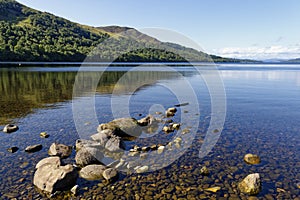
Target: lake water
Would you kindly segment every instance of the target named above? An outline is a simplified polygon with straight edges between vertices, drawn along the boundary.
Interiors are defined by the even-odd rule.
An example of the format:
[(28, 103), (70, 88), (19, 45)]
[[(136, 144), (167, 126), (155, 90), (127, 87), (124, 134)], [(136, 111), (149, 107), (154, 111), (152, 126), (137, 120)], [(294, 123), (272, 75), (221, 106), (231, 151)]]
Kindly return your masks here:
[[(182, 148), (170, 154), (168, 160), (163, 160), (152, 172), (140, 174), (122, 172), (118, 181), (108, 184), (104, 181), (89, 181), (79, 178), (77, 182), (80, 187), (80, 194), (72, 199), (98, 199), (153, 199), (180, 199), (247, 199), (247, 195), (241, 194), (237, 187), (238, 183), (247, 175), (253, 173), (260, 173), (263, 188), (256, 198), (263, 199), (295, 199), (300, 197), (300, 124), (300, 65), (242, 65), (226, 64), (217, 66), (217, 71), (211, 70), (212, 66), (195, 68), (191, 67), (149, 67), (145, 66), (136, 68), (128, 67), (85, 67), (83, 72), (78, 73), (79, 67), (48, 67), (4, 68), (0, 69), (0, 130), (8, 123), (17, 124), (20, 128), (17, 132), (9, 134), (0, 133), (0, 199), (40, 199), (45, 196), (35, 189), (32, 183), (35, 164), (47, 155), (48, 148), (54, 141), (68, 145), (74, 145), (77, 138), (86, 138), (95, 133), (99, 123), (106, 123), (117, 117), (132, 117), (138, 119), (158, 111), (162, 111), (179, 103), (189, 103), (189, 105), (178, 107), (178, 112), (173, 120), (182, 124), (181, 130), (168, 134), (158, 131), (152, 135), (147, 135), (134, 141), (127, 143), (128, 147), (135, 144), (143, 146), (168, 142), (178, 136), (183, 138)], [(222, 133), (213, 148), (206, 151), (204, 156), (199, 157), (199, 151), (205, 142), (214, 124)], [(258, 154), (263, 162), (257, 165), (248, 165), (242, 160), (246, 153)], [(26, 147), (34, 144), (43, 144), (43, 150), (30, 154), (23, 151)], [(210, 176), (203, 176), (198, 172), (203, 165), (210, 170)], [(53, 198), (57, 199), (72, 198), (67, 193), (59, 193)], [(220, 186), (221, 190), (215, 193), (205, 191), (206, 188)], [(50, 134), (49, 138), (43, 139), (38, 136), (43, 130)], [(7, 148), (16, 146), (20, 149), (15, 153), (8, 153)], [(65, 162), (74, 163), (75, 151)], [(184, 129), (189, 129), (192, 133), (182, 134)], [(223, 121), (224, 116), (224, 127), (220, 127)], [(75, 81), (78, 87), (73, 88)]]

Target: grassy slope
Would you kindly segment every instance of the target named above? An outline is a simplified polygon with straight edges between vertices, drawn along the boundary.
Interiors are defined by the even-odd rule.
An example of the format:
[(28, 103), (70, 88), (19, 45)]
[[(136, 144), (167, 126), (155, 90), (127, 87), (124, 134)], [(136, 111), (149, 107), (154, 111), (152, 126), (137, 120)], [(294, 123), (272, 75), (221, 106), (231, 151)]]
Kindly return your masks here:
[[(207, 62), (211, 61), (211, 57), (207, 54), (196, 50), (171, 43), (165, 43), (141, 33), (133, 28), (113, 26), (103, 27), (94, 27), (78, 24), (62, 18), (53, 15), (49, 13), (41, 12), (27, 7), (13, 0), (0, 0), (0, 61), (83, 61), (88, 54), (92, 60), (99, 61), (116, 61), (131, 62), (135, 61), (144, 62), (142, 61), (155, 62), (168, 61), (172, 62), (189, 60), (190, 61), (202, 61)], [(214, 61), (229, 62), (235, 62), (236, 60), (213, 56)], [(96, 46), (100, 47), (95, 50)]]

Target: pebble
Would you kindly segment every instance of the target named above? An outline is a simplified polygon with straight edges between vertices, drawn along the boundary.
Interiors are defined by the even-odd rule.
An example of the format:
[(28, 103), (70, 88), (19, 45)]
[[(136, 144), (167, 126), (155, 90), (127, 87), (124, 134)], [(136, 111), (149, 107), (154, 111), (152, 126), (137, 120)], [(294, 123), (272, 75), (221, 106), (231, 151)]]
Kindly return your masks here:
[(70, 191), (71, 191), (72, 194), (76, 196), (78, 194), (79, 190), (79, 186), (77, 185), (76, 185), (72, 187)]
[(215, 187), (213, 187), (205, 189), (203, 190), (215, 193), (219, 191), (221, 188), (222, 187), (217, 186)]
[(158, 146), (157, 152), (158, 154), (162, 154), (165, 148), (165, 146), (160, 146), (159, 148)]
[(20, 149), (17, 147), (10, 147), (12, 148), (8, 148), (7, 151), (11, 153), (14, 153), (18, 151)]
[(48, 138), (50, 135), (46, 132), (41, 132), (40, 135), (41, 138)]
[(147, 166), (144, 166), (140, 167), (136, 169), (135, 169), (137, 173), (143, 173), (148, 171), (149, 169), (149, 167)]

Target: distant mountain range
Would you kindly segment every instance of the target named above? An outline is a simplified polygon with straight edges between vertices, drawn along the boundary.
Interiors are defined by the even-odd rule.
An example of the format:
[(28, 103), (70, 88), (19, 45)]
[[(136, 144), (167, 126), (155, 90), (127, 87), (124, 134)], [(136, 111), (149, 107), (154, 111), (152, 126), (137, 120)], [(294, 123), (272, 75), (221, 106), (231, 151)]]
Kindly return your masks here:
[(18, 62), (22, 61), (35, 62), (82, 62), (88, 57), (90, 61), (105, 62), (183, 62), (187, 61), (200, 62), (218, 62), (251, 63), (260, 61), (226, 58), (207, 54), (203, 52), (177, 44), (166, 42), (162, 42), (154, 38), (140, 32), (133, 28), (127, 27), (112, 26), (102, 27), (95, 27), (79, 24), (46, 12), (41, 12), (25, 6), (13, 0), (0, 0), (0, 62)]

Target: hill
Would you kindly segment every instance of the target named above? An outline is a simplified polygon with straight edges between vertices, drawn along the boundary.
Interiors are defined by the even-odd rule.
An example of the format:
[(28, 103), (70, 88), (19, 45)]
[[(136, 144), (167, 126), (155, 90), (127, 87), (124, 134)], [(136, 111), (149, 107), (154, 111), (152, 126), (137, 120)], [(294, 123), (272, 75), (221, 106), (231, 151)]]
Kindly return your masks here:
[[(231, 59), (215, 56), (211, 56), (205, 53), (191, 48), (187, 48), (177, 44), (162, 42), (154, 38), (144, 34), (132, 28), (126, 27), (111, 26), (105, 27), (94, 27), (82, 25), (54, 15), (46, 12), (41, 12), (25, 6), (13, 0), (0, 0), (0, 61), (29, 61), (33, 62), (37, 61), (60, 62), (58, 61), (81, 62), (89, 55), (90, 60), (101, 61), (140, 62), (182, 62), (187, 60), (191, 61), (208, 62), (213, 58), (215, 62), (241, 62), (241, 60)], [(96, 46), (100, 47), (95, 50)]]

